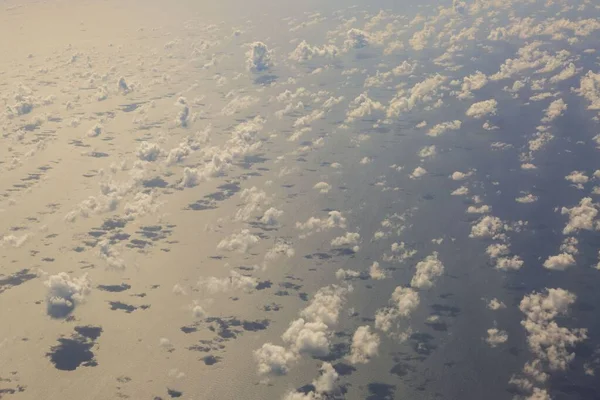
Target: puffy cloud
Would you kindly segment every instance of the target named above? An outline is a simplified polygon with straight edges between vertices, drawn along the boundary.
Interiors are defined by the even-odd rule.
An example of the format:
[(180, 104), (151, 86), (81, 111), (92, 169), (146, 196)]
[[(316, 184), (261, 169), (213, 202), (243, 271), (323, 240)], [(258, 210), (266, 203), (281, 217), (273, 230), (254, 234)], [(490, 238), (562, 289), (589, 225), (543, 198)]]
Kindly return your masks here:
[(269, 70), (273, 66), (272, 55), (272, 51), (268, 49), (267, 45), (262, 42), (254, 42), (249, 45), (249, 49), (246, 54), (246, 66), (249, 71), (257, 73)]
[(503, 256), (510, 254), (510, 249), (508, 245), (504, 244), (501, 244), (496, 243), (489, 245), (486, 250), (486, 252), (490, 258), (494, 259)]
[(459, 130), (463, 123), (459, 120), (453, 120), (455, 121), (450, 121), (438, 124), (429, 129), (427, 133), (428, 136), (436, 137), (448, 131)]
[(494, 238), (499, 237), (503, 233), (504, 229), (504, 223), (498, 217), (492, 216), (485, 216), (472, 226), (471, 231), (469, 237), (474, 238)]
[(221, 114), (227, 116), (231, 116), (252, 106), (259, 102), (259, 98), (253, 96), (247, 95), (242, 96), (237, 96), (232, 99), (227, 105), (225, 105), (221, 111)]
[(98, 250), (98, 256), (105, 261), (110, 268), (118, 270), (122, 270), (126, 268), (125, 262), (120, 256), (120, 254), (113, 247), (109, 239), (104, 239), (99, 242), (97, 246)]
[(381, 268), (378, 262), (372, 262), (374, 263), (370, 266), (369, 273), (369, 277), (372, 279), (377, 280), (381, 280), (386, 278), (386, 273)]
[(470, 206), (468, 207), (466, 212), (470, 214), (485, 214), (491, 212), (491, 207), (487, 205), (482, 205), (478, 207), (476, 206)]
[(216, 293), (233, 291), (236, 290), (241, 290), (249, 292), (255, 289), (258, 282), (256, 278), (240, 274), (236, 271), (232, 270), (229, 276), (221, 278), (213, 277), (202, 277), (198, 282), (198, 287), (207, 291), (212, 294)]
[(295, 251), (291, 244), (284, 242), (286, 241), (278, 240), (275, 245), (266, 252), (265, 256), (265, 260), (270, 261), (277, 259), (281, 256), (285, 256), (289, 258), (293, 257), (295, 255)]
[(150, 161), (148, 162), (156, 161), (163, 153), (163, 151), (158, 144), (154, 143), (150, 143), (146, 141), (143, 141), (138, 148), (136, 154), (138, 158), (143, 161)]
[(437, 152), (435, 144), (430, 146), (426, 146), (420, 149), (419, 154), (418, 152), (419, 157), (424, 158), (429, 158), (434, 156), (438, 153)]
[(538, 197), (532, 194), (529, 194), (522, 196), (515, 199), (516, 202), (525, 204), (530, 203), (536, 202), (538, 199)]
[(575, 265), (575, 259), (571, 254), (567, 253), (562, 253), (557, 255), (548, 257), (548, 259), (544, 262), (543, 266), (548, 269), (553, 270), (561, 270), (559, 271), (565, 270), (570, 267)]
[(523, 267), (524, 262), (520, 258), (520, 257), (515, 255), (511, 257), (500, 257), (496, 259), (495, 268), (499, 270), (505, 271), (514, 270), (518, 270)]
[(370, 99), (366, 93), (362, 93), (351, 102), (349, 106), (349, 109), (346, 115), (346, 122), (352, 122), (358, 119), (364, 118), (373, 114), (374, 113), (381, 113), (385, 111), (385, 107), (379, 102)]
[(464, 180), (473, 175), (474, 172), (472, 171), (465, 173), (459, 171), (455, 171), (450, 177), (452, 180), (459, 181)]
[(563, 230), (563, 234), (567, 235), (582, 230), (593, 230), (598, 228), (598, 222), (594, 220), (598, 214), (597, 206), (589, 196), (580, 201), (579, 206), (575, 206), (571, 208), (563, 207), (560, 214), (569, 216), (569, 221)]
[(325, 182), (319, 182), (313, 186), (313, 189), (319, 190), (320, 193), (328, 193), (332, 186)]
[(258, 364), (258, 373), (261, 375), (285, 375), (289, 370), (291, 364), (297, 359), (297, 355), (284, 347), (269, 343), (265, 343), (258, 349), (253, 352), (254, 357)]
[(560, 247), (560, 251), (571, 254), (577, 254), (578, 250), (577, 245), (578, 247), (579, 241), (574, 237), (568, 237), (563, 240), (563, 242)]
[(390, 300), (390, 307), (380, 309), (376, 312), (375, 321), (376, 328), (381, 330), (387, 332), (391, 329), (392, 325), (398, 318), (407, 317), (413, 313), (420, 303), (420, 297), (418, 292), (411, 288), (399, 286), (395, 288)]
[(556, 84), (556, 83), (569, 79), (573, 77), (579, 72), (573, 63), (570, 63), (569, 65), (556, 75), (550, 78), (550, 83)]
[(370, 34), (357, 28), (353, 28), (348, 31), (346, 35), (346, 39), (344, 43), (344, 47), (346, 50), (355, 49), (360, 49), (369, 46), (371, 39)]
[(347, 280), (351, 279), (358, 278), (362, 275), (361, 274), (360, 272), (348, 269), (343, 269), (341, 268), (336, 271), (335, 275), (337, 279), (342, 280)]
[(487, 307), (491, 310), (497, 310), (506, 308), (506, 305), (501, 301), (495, 298), (488, 302)]
[(410, 179), (417, 179), (422, 177), (427, 174), (427, 170), (424, 168), (420, 166), (417, 166), (410, 175)]
[(220, 241), (216, 248), (219, 250), (230, 251), (234, 251), (240, 253), (245, 253), (252, 247), (257, 244), (261, 240), (258, 236), (251, 234), (248, 229), (244, 229), (239, 232), (232, 234), (226, 238)]
[(315, 356), (323, 356), (329, 353), (329, 343), (328, 326), (321, 321), (313, 322), (307, 322), (302, 318), (293, 321), (282, 336), (283, 341), (289, 346), (292, 351), (299, 354), (309, 354)]
[(91, 291), (91, 283), (86, 274), (78, 278), (72, 277), (67, 272), (62, 272), (58, 274), (49, 276), (44, 283), (48, 290), (46, 298), (48, 315), (54, 318), (64, 318), (73, 311), (75, 307), (85, 301), (85, 297), (89, 295)]
[(485, 116), (490, 115), (496, 115), (497, 109), (497, 101), (494, 99), (473, 103), (469, 108), (466, 113), (467, 116), (479, 119)]
[(585, 175), (582, 171), (572, 171), (569, 175), (565, 176), (565, 179), (570, 182), (576, 184), (584, 184), (588, 182), (589, 181), (589, 177)]
[(356, 249), (360, 239), (360, 234), (351, 232), (347, 232), (344, 236), (340, 236), (335, 238), (331, 241), (331, 246), (336, 247), (355, 246)]
[(436, 74), (414, 85), (410, 90), (408, 94), (401, 90), (390, 102), (386, 114), (388, 118), (398, 117), (401, 113), (410, 111), (415, 107), (420, 104), (433, 102), (436, 97), (438, 97), (440, 89), (442, 89), (444, 83), (447, 79), (447, 77), (437, 74)]
[(595, 73), (589, 70), (586, 75), (581, 77), (580, 83), (580, 87), (575, 90), (579, 95), (583, 97), (590, 102), (588, 109), (593, 110), (600, 110), (600, 73)]
[(487, 77), (483, 72), (477, 71), (473, 74), (465, 77), (462, 84), (461, 91), (457, 96), (460, 99), (465, 99), (473, 97), (472, 91), (480, 89), (486, 85), (488, 81)]
[(363, 363), (367, 363), (372, 358), (377, 355), (380, 342), (379, 336), (375, 333), (371, 331), (369, 326), (365, 325), (357, 328), (353, 336), (351, 346), (351, 352), (349, 356), (349, 360), (352, 364)]
[(179, 97), (175, 104), (180, 110), (175, 121), (175, 125), (182, 127), (187, 127), (191, 119), (191, 113), (190, 108), (185, 97)]
[(289, 54), (289, 59), (293, 61), (299, 62), (303, 62), (308, 61), (316, 57), (327, 57), (332, 58), (336, 57), (339, 53), (339, 49), (335, 46), (331, 45), (324, 45), (321, 49), (317, 46), (312, 46), (304, 40), (300, 42), (293, 52)]
[(314, 232), (319, 232), (330, 229), (335, 228), (346, 228), (346, 219), (341, 212), (337, 211), (330, 211), (327, 217), (321, 219), (314, 217), (309, 218), (306, 222), (302, 223), (300, 222), (296, 222), (296, 228), (304, 231), (308, 231), (308, 235)]
[(12, 247), (18, 248), (22, 246), (29, 238), (29, 234), (25, 234), (20, 236), (12, 235), (4, 235), (0, 244), (4, 245), (8, 245)]
[(548, 123), (554, 120), (563, 114), (566, 109), (567, 111), (567, 104), (561, 99), (553, 101), (545, 111), (545, 117), (540, 121), (544, 123)]
[(253, 186), (253, 187), (244, 189), (240, 194), (242, 204), (238, 206), (235, 217), (235, 220), (242, 221), (248, 221), (254, 213), (261, 211), (263, 205), (268, 205), (271, 200), (265, 191)]
[(496, 328), (491, 328), (487, 330), (488, 337), (487, 335), (486, 341), (491, 347), (495, 347), (506, 342), (508, 339), (508, 335), (505, 331), (499, 330)]
[(411, 286), (421, 289), (428, 289), (433, 286), (435, 278), (441, 276), (444, 270), (444, 266), (438, 258), (438, 253), (434, 252), (416, 265), (416, 271), (411, 281)]
[(313, 381), (313, 385), (317, 393), (328, 393), (333, 391), (336, 383), (339, 377), (338, 373), (330, 363), (324, 362), (320, 369), (320, 375), (317, 379)]
[(546, 293), (533, 293), (524, 297), (521, 302), (519, 308), (527, 317), (521, 323), (526, 330), (528, 335), (527, 340), (530, 349), (540, 362), (545, 364), (552, 370), (565, 370), (576, 355), (568, 350), (579, 342), (587, 338), (587, 331), (583, 329), (570, 329), (559, 326), (554, 320), (557, 316), (566, 314), (576, 299), (575, 295), (563, 289), (546, 289)]
[(284, 212), (273, 207), (271, 207), (265, 211), (263, 215), (260, 219), (259, 221), (263, 224), (268, 225), (277, 225), (278, 223), (279, 218), (283, 215)]
[(452, 193), (451, 191), (451, 195), (456, 196), (464, 196), (469, 194), (469, 189), (465, 186), (461, 186), (453, 191)]
[(261, 348), (254, 351), (254, 356), (258, 363), (258, 372), (263, 375), (274, 374), (281, 375), (289, 372), (290, 364), (304, 354), (310, 354), (316, 356), (328, 355), (330, 342), (331, 330), (337, 323), (341, 309), (351, 288), (333, 285), (321, 288), (314, 296), (309, 305), (300, 312), (300, 318), (291, 322), (288, 328), (282, 335), (282, 339), (285, 343), (286, 347), (274, 345), (270, 343), (263, 344)]

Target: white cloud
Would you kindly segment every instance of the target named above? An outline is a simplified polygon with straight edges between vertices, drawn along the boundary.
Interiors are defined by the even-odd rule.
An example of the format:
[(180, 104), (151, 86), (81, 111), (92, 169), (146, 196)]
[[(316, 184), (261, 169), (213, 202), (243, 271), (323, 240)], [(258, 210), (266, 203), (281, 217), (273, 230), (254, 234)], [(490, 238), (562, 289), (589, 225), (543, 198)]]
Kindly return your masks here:
[(255, 289), (258, 283), (257, 279), (253, 277), (240, 274), (237, 271), (231, 270), (229, 276), (221, 278), (213, 277), (204, 277), (200, 278), (197, 284), (199, 288), (203, 289), (212, 294), (237, 290), (241, 290), (249, 292)]
[(572, 171), (569, 175), (565, 176), (565, 179), (570, 182), (576, 184), (584, 184), (588, 182), (589, 181), (589, 177), (585, 175), (582, 171)]
[(567, 109), (567, 104), (561, 99), (553, 101), (545, 111), (545, 117), (540, 121), (544, 123), (548, 123), (554, 120), (563, 114)]
[(495, 298), (488, 302), (487, 307), (491, 310), (497, 310), (506, 308), (506, 305), (501, 301)]
[(567, 253), (562, 253), (557, 255), (548, 257), (548, 259), (544, 262), (543, 266), (548, 269), (553, 270), (557, 270), (561, 271), (565, 270), (570, 267), (575, 265), (575, 259), (571, 254)]
[(328, 393), (333, 391), (336, 383), (339, 377), (338, 373), (330, 363), (324, 362), (320, 369), (320, 375), (317, 379), (313, 381), (313, 385), (317, 393)]
[(370, 278), (376, 280), (381, 280), (386, 278), (386, 273), (381, 268), (378, 262), (372, 262), (374, 263), (370, 266), (369, 273)]
[(281, 346), (270, 344), (272, 343), (265, 343), (258, 349), (253, 352), (254, 357), (258, 364), (258, 373), (261, 375), (285, 375), (289, 370), (290, 366), (297, 358), (297, 354)]
[(395, 288), (390, 300), (390, 307), (380, 309), (376, 312), (375, 319), (375, 327), (387, 333), (392, 328), (392, 324), (397, 319), (403, 317), (407, 317), (413, 313), (420, 303), (420, 297), (418, 292), (411, 288), (407, 288), (399, 286)]
[(358, 278), (362, 275), (361, 274), (360, 272), (348, 269), (343, 269), (341, 268), (336, 271), (335, 275), (337, 279), (342, 280), (348, 280)]
[(559, 326), (554, 320), (557, 316), (566, 314), (576, 299), (575, 295), (563, 289), (547, 289), (545, 293), (533, 293), (524, 297), (521, 302), (519, 308), (527, 317), (521, 323), (526, 330), (528, 336), (527, 341), (530, 349), (540, 362), (538, 370), (542, 368), (541, 363), (545, 364), (552, 370), (564, 371), (576, 355), (568, 350), (572, 347), (587, 338), (587, 331), (583, 329), (571, 329)]
[(468, 195), (469, 191), (469, 190), (466, 186), (462, 186), (458, 188), (451, 192), (451, 195), (456, 196), (463, 196)]
[(579, 241), (574, 237), (568, 237), (563, 240), (563, 242), (560, 247), (560, 251), (563, 252), (571, 254), (577, 254), (578, 250), (577, 245), (578, 247)]
[(595, 73), (589, 70), (586, 75), (581, 77), (580, 83), (580, 87), (577, 89), (575, 91), (590, 102), (588, 109), (593, 110), (600, 110), (600, 73)]
[(486, 238), (490, 237), (493, 238), (497, 237), (503, 233), (504, 229), (504, 223), (498, 217), (492, 216), (486, 216), (481, 218), (477, 223), (473, 225), (469, 237), (474, 238)]
[(354, 122), (355, 120), (367, 117), (375, 113), (381, 113), (385, 111), (385, 107), (379, 102), (370, 99), (366, 93), (362, 93), (357, 97), (350, 103), (349, 108), (346, 115), (346, 122)]
[(230, 251), (234, 251), (240, 253), (245, 253), (252, 247), (257, 244), (261, 240), (258, 236), (251, 234), (248, 229), (244, 229), (239, 232), (232, 234), (226, 238), (220, 241), (216, 248), (219, 250)]
[(319, 232), (330, 229), (335, 228), (346, 228), (346, 219), (341, 212), (337, 211), (329, 211), (328, 216), (321, 219), (314, 217), (309, 218), (306, 222), (302, 223), (300, 222), (296, 222), (296, 228), (304, 231), (308, 231), (308, 235), (314, 232)]
[(263, 224), (269, 225), (274, 226), (272, 225), (277, 225), (278, 223), (279, 218), (284, 214), (284, 212), (273, 207), (271, 207), (265, 211), (263, 215), (260, 219), (259, 221)]
[(76, 306), (84, 302), (86, 297), (91, 293), (91, 283), (86, 274), (78, 278), (72, 277), (66, 272), (62, 272), (55, 275), (51, 275), (44, 283), (48, 290), (46, 298), (48, 315), (54, 318), (61, 318), (66, 316), (73, 311)]
[(305, 62), (310, 60), (316, 57), (325, 57), (332, 58), (336, 57), (340, 53), (339, 49), (335, 46), (331, 45), (325, 45), (321, 48), (317, 46), (312, 46), (304, 40), (300, 42), (293, 52), (290, 53), (288, 58), (293, 61), (300, 62)]
[(285, 256), (289, 258), (293, 257), (295, 255), (295, 251), (291, 244), (287, 243), (283, 241), (278, 240), (275, 245), (266, 252), (265, 256), (265, 260), (270, 261), (277, 259), (281, 256)]
[(319, 182), (313, 186), (313, 189), (319, 190), (319, 192), (323, 194), (328, 193), (332, 186), (325, 182)]
[(486, 342), (492, 347), (496, 347), (501, 344), (505, 343), (508, 339), (508, 335), (505, 331), (499, 330), (496, 328), (491, 328), (487, 330), (488, 337), (487, 335)]
[(461, 91), (457, 96), (460, 99), (465, 99), (473, 97), (472, 91), (480, 89), (486, 85), (488, 81), (487, 77), (483, 72), (477, 71), (473, 74), (465, 77), (462, 84)]
[(422, 177), (427, 174), (427, 170), (424, 168), (420, 166), (417, 166), (410, 175), (410, 179), (417, 179)]
[(491, 206), (486, 205), (482, 205), (478, 207), (476, 206), (470, 206), (468, 207), (466, 212), (470, 214), (485, 214), (491, 212), (492, 209)]
[(225, 105), (221, 111), (221, 114), (225, 116), (231, 116), (252, 106), (259, 102), (259, 98), (253, 96), (247, 95), (242, 96), (237, 96), (232, 99), (227, 105)]
[(496, 115), (498, 102), (494, 99), (490, 99), (472, 104), (469, 108), (466, 113), (467, 116), (479, 119), (485, 116), (490, 115)]
[(346, 50), (355, 49), (360, 49), (369, 46), (371, 39), (370, 34), (357, 28), (353, 28), (348, 31), (346, 35), (346, 39), (344, 42), (344, 47)]
[(375, 333), (370, 331), (370, 327), (366, 325), (357, 328), (353, 336), (351, 344), (351, 352), (349, 356), (349, 360), (351, 364), (364, 363), (368, 363), (370, 359), (377, 355), (380, 342), (379, 336)]
[(411, 281), (411, 286), (421, 289), (428, 289), (432, 287), (436, 278), (442, 275), (444, 271), (444, 266), (438, 258), (438, 253), (434, 252), (416, 265), (416, 271)]
[(429, 129), (427, 133), (428, 136), (436, 137), (448, 131), (459, 130), (463, 123), (459, 120), (450, 121), (438, 124)]
[(435, 144), (430, 146), (426, 146), (420, 149), (419, 154), (418, 152), (419, 157), (424, 158), (429, 158), (435, 156), (437, 153)]
[(511, 257), (500, 257), (496, 259), (495, 268), (502, 271), (518, 270), (522, 267), (524, 263), (519, 256), (515, 255)]
[(495, 243), (490, 245), (489, 245), (486, 250), (486, 255), (487, 253), (490, 258), (496, 258), (510, 254), (510, 249), (508, 245), (504, 244)]
[(455, 171), (450, 177), (452, 180), (459, 181), (464, 180), (473, 175), (474, 172), (472, 171), (465, 173), (459, 171)]
[(246, 66), (249, 71), (258, 73), (269, 70), (274, 64), (272, 60), (272, 51), (268, 49), (267, 45), (262, 42), (254, 42), (249, 45), (249, 49), (246, 54)]
[(340, 236), (335, 238), (331, 241), (331, 246), (334, 247), (357, 246), (360, 241), (360, 234), (351, 232), (347, 232), (344, 236)]
[(536, 202), (538, 199), (538, 197), (532, 194), (528, 194), (523, 196), (515, 198), (515, 200), (516, 202), (526, 204)]
[(593, 230), (598, 228), (598, 222), (594, 220), (598, 214), (597, 206), (589, 196), (580, 201), (579, 206), (575, 206), (571, 208), (562, 207), (561, 214), (569, 216), (569, 221), (563, 230), (563, 234), (567, 235), (582, 230)]
[(150, 143), (145, 141), (143, 141), (138, 148), (136, 154), (139, 160), (151, 162), (156, 161), (163, 153), (163, 151), (158, 144), (154, 143)]

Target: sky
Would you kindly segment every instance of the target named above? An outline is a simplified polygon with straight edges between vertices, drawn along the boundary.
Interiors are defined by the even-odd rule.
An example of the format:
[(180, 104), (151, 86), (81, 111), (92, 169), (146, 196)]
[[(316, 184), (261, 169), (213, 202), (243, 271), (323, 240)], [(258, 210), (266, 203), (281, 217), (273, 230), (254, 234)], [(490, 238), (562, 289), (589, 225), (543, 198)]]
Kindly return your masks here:
[(600, 325), (595, 315), (600, 264), (598, 202), (600, 191), (600, 73), (598, 69), (599, 4), (584, 0), (370, 1), (130, 1), (6, 1), (0, 4), (0, 165), (0, 399), (267, 399), (300, 400), (355, 399), (589, 399), (599, 397)]

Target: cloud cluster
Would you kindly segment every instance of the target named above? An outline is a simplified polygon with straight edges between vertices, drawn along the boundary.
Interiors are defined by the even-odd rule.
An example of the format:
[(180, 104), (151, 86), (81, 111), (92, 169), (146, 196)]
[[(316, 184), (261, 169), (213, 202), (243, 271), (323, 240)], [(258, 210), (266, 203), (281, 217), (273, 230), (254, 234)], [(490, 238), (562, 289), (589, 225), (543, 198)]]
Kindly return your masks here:
[(569, 220), (564, 229), (562, 233), (566, 235), (578, 232), (580, 230), (591, 230), (598, 229), (599, 225), (595, 219), (598, 214), (597, 204), (595, 204), (589, 196), (581, 200), (578, 206), (575, 206), (571, 208), (564, 207), (560, 210), (562, 215), (568, 215)]
[(91, 283), (87, 275), (83, 274), (80, 278), (72, 277), (67, 272), (62, 272), (58, 274), (49, 276), (44, 283), (48, 290), (46, 297), (48, 315), (54, 318), (64, 318), (73, 311), (76, 306), (84, 302), (86, 297), (91, 293)]
[(438, 253), (434, 252), (423, 260), (417, 263), (415, 273), (411, 281), (411, 286), (420, 289), (428, 289), (432, 287), (435, 279), (442, 275), (444, 271), (444, 266), (438, 258)]
[(495, 99), (493, 99), (482, 101), (472, 104), (466, 112), (466, 115), (473, 118), (479, 119), (489, 115), (496, 115), (497, 111), (497, 107), (498, 103)]
[(377, 355), (380, 342), (379, 336), (375, 333), (371, 331), (369, 326), (365, 325), (357, 328), (352, 338), (350, 354), (348, 358), (352, 364), (362, 363), (366, 363), (373, 357)]
[(251, 234), (248, 229), (242, 229), (240, 232), (234, 233), (220, 241), (217, 246), (217, 249), (225, 251), (242, 253), (243, 254), (248, 252), (248, 250), (258, 243), (261, 240), (258, 236)]
[(315, 294), (309, 305), (300, 312), (300, 318), (291, 322), (288, 328), (281, 336), (285, 346), (281, 346), (268, 343), (263, 344), (261, 348), (254, 351), (254, 356), (258, 364), (258, 372), (262, 375), (281, 375), (287, 373), (292, 363), (297, 360), (304, 354), (316, 356), (328, 355), (330, 346), (331, 329), (337, 324), (342, 307), (345, 303), (347, 295), (353, 288), (335, 285), (331, 285), (322, 288)]
[(257, 73), (268, 71), (274, 64), (272, 58), (272, 52), (265, 43), (257, 41), (249, 44), (249, 49), (246, 54), (246, 66), (249, 71)]

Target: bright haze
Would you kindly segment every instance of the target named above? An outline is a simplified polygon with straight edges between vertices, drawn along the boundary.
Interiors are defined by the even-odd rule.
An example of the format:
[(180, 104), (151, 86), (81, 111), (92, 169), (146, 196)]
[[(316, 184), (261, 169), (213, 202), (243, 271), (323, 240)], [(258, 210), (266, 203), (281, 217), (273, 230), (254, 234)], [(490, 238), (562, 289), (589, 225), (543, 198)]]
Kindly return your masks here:
[(261, 399), (301, 400), (484, 399), (600, 399), (599, 245), (600, 241), (600, 4), (590, 0), (364, 0), (348, 1), (202, 0), (51, 0), (42, 2), (9, 0), (0, 3), (0, 369), (1, 400), (135, 399), (140, 400)]

